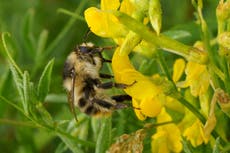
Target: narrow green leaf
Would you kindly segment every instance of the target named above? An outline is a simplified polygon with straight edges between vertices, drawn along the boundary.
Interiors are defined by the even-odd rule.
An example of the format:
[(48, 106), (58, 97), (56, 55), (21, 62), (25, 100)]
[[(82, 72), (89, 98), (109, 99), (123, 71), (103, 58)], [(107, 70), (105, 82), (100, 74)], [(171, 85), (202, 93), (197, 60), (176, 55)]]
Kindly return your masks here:
[(47, 65), (44, 69), (40, 78), (38, 85), (38, 91), (37, 89), (38, 96), (38, 100), (42, 102), (43, 102), (45, 98), (49, 91), (50, 84), (52, 71), (53, 66), (54, 62), (54, 59), (52, 59)]
[(2, 96), (0, 96), (0, 102), (4, 102), (10, 105), (19, 111), (23, 113), (24, 113), (24, 112), (21, 107), (20, 107), (16, 104)]
[(47, 30), (43, 30), (40, 34), (38, 41), (38, 45), (36, 51), (37, 56), (41, 56), (40, 55), (45, 49), (46, 44), (48, 37), (48, 31)]
[(213, 152), (211, 153), (220, 153), (221, 152), (220, 149), (221, 144), (220, 143), (220, 138), (217, 138), (215, 142), (214, 149), (213, 147)]
[(104, 118), (102, 119), (102, 123), (98, 138), (96, 144), (96, 149), (95, 153), (105, 153), (106, 151), (109, 147), (111, 143), (111, 117), (107, 117), (109, 118)]
[(39, 69), (42, 64), (41, 64), (42, 62), (40, 61), (44, 61), (44, 53), (48, 37), (48, 31), (46, 30), (44, 30), (40, 33), (37, 46), (35, 55), (34, 62), (35, 63), (31, 73), (32, 78), (35, 74), (36, 75), (37, 70)]
[(58, 135), (60, 138), (66, 145), (73, 153), (85, 153), (78, 147), (78, 143), (75, 143), (77, 142), (72, 139), (68, 139), (70, 138), (65, 135), (60, 133), (58, 133)]
[(164, 36), (165, 35), (171, 38), (176, 39), (182, 39), (187, 37), (191, 37), (192, 35), (189, 31), (181, 30), (171, 30), (164, 32)]
[(63, 142), (59, 144), (55, 151), (55, 153), (62, 153), (66, 152), (68, 148), (67, 147)]
[(30, 92), (30, 82), (29, 75), (27, 71), (25, 71), (23, 77), (23, 87), (24, 101), (22, 101), (24, 112), (25, 110), (26, 115), (30, 114), (29, 113), (29, 108), (28, 110), (29, 106)]
[(40, 101), (37, 105), (36, 103), (36, 108), (39, 114), (37, 114), (38, 120), (39, 118), (41, 122), (42, 121), (46, 123), (46, 124), (51, 126), (55, 123), (53, 123), (53, 119), (49, 112), (47, 111), (41, 102)]
[(22, 31), (20, 32), (22, 32), (23, 42), (24, 42), (23, 45), (25, 46), (26, 50), (25, 50), (28, 55), (33, 58), (33, 57), (35, 58), (34, 56), (36, 45), (35, 37), (33, 35), (32, 30), (33, 32), (32, 26), (33, 28), (34, 18), (34, 10), (32, 9), (30, 9), (26, 14), (23, 21)]
[(7, 45), (7, 41), (6, 37), (8, 37), (11, 35), (8, 33), (2, 33), (2, 39), (4, 50), (7, 56), (9, 62), (15, 69), (18, 75), (18, 76), (22, 77), (23, 76), (23, 72), (22, 71), (18, 66), (12, 57), (9, 50), (8, 49)]
[[(43, 56), (47, 56), (52, 52), (53, 52), (56, 47), (59, 46), (59, 43), (63, 43), (62, 42), (65, 38), (68, 33), (68, 32), (74, 24), (77, 19), (78, 18), (72, 17), (70, 19), (63, 28), (62, 30), (55, 38), (50, 44), (47, 48), (45, 52), (45, 55)], [(85, 5), (88, 1), (89, 0), (83, 0), (85, 1), (81, 1), (81, 2), (78, 6), (74, 13), (79, 14), (81, 12)]]
[(70, 16), (74, 17), (79, 20), (84, 21), (85, 21), (84, 17), (83, 17), (80, 15), (65, 9), (61, 8), (60, 9), (59, 7), (58, 12), (63, 13)]
[(24, 102), (25, 101), (23, 91), (23, 81), (21, 77), (20, 76), (20, 75), (14, 66), (15, 65), (11, 65), (10, 63), (10, 69), (12, 73), (14, 82), (15, 82), (16, 87), (19, 94), (20, 98), (22, 102), (22, 106)]
[(182, 141), (183, 147), (183, 151), (186, 153), (192, 153), (192, 150), (190, 149), (191, 147), (187, 141), (183, 138)]

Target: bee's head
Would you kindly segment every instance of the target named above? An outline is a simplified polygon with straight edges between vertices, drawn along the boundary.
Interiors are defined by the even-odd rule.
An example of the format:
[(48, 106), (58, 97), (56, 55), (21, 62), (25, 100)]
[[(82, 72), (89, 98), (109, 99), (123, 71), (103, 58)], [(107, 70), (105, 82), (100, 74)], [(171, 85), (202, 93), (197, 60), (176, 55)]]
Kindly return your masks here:
[(84, 43), (78, 46), (76, 46), (75, 51), (82, 54), (95, 54), (100, 52), (101, 50), (101, 48), (95, 47), (94, 44), (89, 42), (90, 43)]

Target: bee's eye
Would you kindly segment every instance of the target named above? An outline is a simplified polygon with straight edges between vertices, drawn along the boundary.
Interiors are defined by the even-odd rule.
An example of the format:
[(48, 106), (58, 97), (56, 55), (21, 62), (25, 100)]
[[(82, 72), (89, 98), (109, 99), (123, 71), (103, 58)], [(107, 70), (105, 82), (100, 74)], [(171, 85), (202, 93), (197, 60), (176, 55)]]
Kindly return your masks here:
[(84, 46), (79, 46), (78, 48), (80, 52), (85, 53), (90, 53), (92, 50), (92, 48)]
[(71, 63), (70, 65), (67, 61), (64, 66), (63, 73), (63, 79), (70, 78), (74, 77), (75, 73), (75, 71), (74, 67), (71, 66)]

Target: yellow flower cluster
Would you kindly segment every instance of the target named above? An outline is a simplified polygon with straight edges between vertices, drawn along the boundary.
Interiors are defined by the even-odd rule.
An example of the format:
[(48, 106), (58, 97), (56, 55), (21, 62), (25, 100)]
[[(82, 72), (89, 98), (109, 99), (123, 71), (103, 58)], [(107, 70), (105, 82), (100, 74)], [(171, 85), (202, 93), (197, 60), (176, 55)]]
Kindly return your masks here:
[[(152, 153), (182, 152), (182, 141), (181, 136), (184, 136), (195, 147), (203, 143), (207, 143), (210, 136), (205, 136), (203, 124), (189, 111), (176, 100), (166, 95), (164, 87), (158, 82), (155, 80), (163, 80), (159, 76), (155, 75), (151, 77), (146, 76), (137, 71), (130, 62), (128, 54), (136, 47), (140, 47), (141, 38), (130, 31), (122, 24), (119, 21), (113, 14), (114, 11), (118, 11), (123, 12), (144, 23), (144, 24), (150, 20), (152, 25), (158, 24), (152, 27), (159, 35), (160, 23), (161, 19), (159, 19), (161, 12), (158, 7), (158, 11), (150, 10), (152, 14), (160, 13), (157, 15), (152, 17), (140, 15), (142, 10), (146, 12), (149, 4), (159, 7), (159, 4), (154, 4), (153, 0), (145, 0), (141, 1), (125, 0), (121, 2), (118, 0), (101, 0), (101, 9), (93, 7), (88, 8), (85, 12), (85, 18), (90, 29), (94, 33), (99, 36), (111, 38), (120, 46), (116, 48), (112, 60), (112, 68), (116, 82), (127, 84), (134, 84), (133, 85), (125, 89), (125, 92), (132, 97), (132, 104), (138, 119), (143, 120), (147, 117), (156, 117), (158, 123), (172, 121), (172, 117), (166, 111), (168, 108), (179, 112), (185, 115), (181, 123), (177, 124), (171, 123), (157, 127), (157, 132), (152, 137)], [(198, 97), (203, 97), (208, 90), (210, 77), (208, 72), (206, 66), (191, 62), (186, 63), (182, 58), (175, 61), (172, 79), (178, 88), (186, 88), (190, 87), (191, 95)], [(186, 78), (185, 81), (179, 81), (185, 71)], [(200, 104), (204, 107), (208, 105)], [(207, 110), (210, 108), (203, 108)], [(208, 115), (206, 110), (206, 116)]]

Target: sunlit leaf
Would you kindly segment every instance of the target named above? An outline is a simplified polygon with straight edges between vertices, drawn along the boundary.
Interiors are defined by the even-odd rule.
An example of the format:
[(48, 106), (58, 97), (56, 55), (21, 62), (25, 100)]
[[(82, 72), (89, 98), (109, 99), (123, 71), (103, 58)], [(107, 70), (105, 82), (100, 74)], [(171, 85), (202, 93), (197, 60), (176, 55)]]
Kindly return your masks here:
[(41, 76), (39, 81), (38, 86), (37, 93), (38, 91), (38, 97), (39, 101), (43, 102), (49, 91), (51, 78), (52, 70), (54, 62), (54, 59), (52, 59), (47, 65), (44, 69)]

